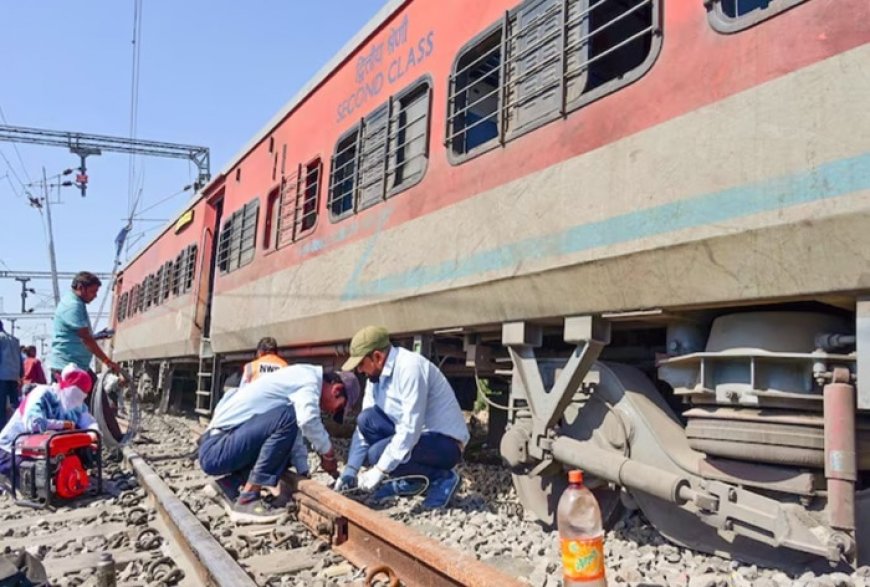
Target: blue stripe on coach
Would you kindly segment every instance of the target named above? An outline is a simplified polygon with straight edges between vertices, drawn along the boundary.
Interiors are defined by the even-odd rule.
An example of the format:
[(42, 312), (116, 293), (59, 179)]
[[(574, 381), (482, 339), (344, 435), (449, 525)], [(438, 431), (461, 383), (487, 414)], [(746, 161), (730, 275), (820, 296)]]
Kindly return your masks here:
[[(361, 273), (355, 270), (341, 298), (346, 301), (408, 289), (414, 289), (452, 279), (505, 268), (532, 259), (562, 255), (625, 242), (803, 204), (837, 197), (870, 188), (870, 152), (859, 156), (822, 164), (812, 170), (707, 194), (574, 227), (557, 233), (531, 238), (473, 254), (466, 257), (400, 272), (370, 281), (360, 281)], [(366, 245), (367, 253), (373, 249), (378, 238), (375, 233)]]

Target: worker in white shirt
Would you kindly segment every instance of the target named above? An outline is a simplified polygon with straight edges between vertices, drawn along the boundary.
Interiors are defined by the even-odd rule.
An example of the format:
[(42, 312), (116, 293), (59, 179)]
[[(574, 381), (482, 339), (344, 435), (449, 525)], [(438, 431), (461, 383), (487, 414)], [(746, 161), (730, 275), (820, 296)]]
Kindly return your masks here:
[(300, 364), (286, 367), (261, 376), (240, 391), (225, 396), (217, 406), (212, 419), (200, 442), (199, 451), (200, 466), (207, 475), (221, 476), (210, 483), (212, 492), (225, 498), (230, 519), (236, 522), (266, 523), (277, 520), (282, 514), (261, 499), (261, 487), (277, 487), (279, 479), (288, 466), (297, 435), (301, 432), (321, 457), (321, 467), (335, 477), (338, 471), (332, 443), (321, 419), (321, 411), (334, 415), (345, 411), (352, 402), (342, 378), (336, 373), (324, 373), (320, 366)]
[[(376, 501), (395, 496), (415, 495), (425, 489), (428, 481), (428, 490), (423, 505), (428, 509), (443, 508), (448, 504), (461, 480), (454, 469), (470, 436), (453, 389), (439, 369), (422, 355), (391, 345), (388, 331), (382, 327), (368, 326), (355, 334), (350, 345), (350, 357), (343, 366), (344, 370), (355, 369), (368, 377), (362, 408), (349, 451), (347, 465), (333, 487), (340, 491), (358, 482), (359, 489), (373, 491), (388, 475), (395, 478), (412, 477), (392, 480), (380, 486), (374, 494)], [(366, 464), (371, 467), (357, 477), (361, 467)]]

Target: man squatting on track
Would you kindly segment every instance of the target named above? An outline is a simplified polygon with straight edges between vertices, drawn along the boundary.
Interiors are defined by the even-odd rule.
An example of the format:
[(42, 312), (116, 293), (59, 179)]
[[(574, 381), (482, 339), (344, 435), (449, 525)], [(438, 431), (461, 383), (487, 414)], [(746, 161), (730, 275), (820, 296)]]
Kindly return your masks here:
[(454, 391), (441, 371), (425, 357), (390, 343), (388, 331), (383, 327), (367, 326), (355, 334), (350, 345), (350, 359), (342, 366), (344, 370), (355, 369), (368, 377), (362, 408), (349, 450), (348, 463), (333, 488), (338, 491), (351, 487), (361, 466), (367, 463), (371, 468), (359, 475), (358, 486), (365, 491), (374, 490), (388, 474), (397, 477), (413, 476), (427, 478), (397, 479), (384, 484), (372, 495), (376, 502), (394, 496), (416, 495), (425, 489), (428, 480), (428, 491), (422, 506), (430, 509), (446, 507), (460, 482), (460, 478), (454, 469), (470, 436)]
[(200, 466), (207, 475), (222, 476), (210, 483), (210, 491), (227, 499), (226, 507), (231, 520), (235, 522), (267, 523), (278, 520), (283, 513), (274, 509), (260, 498), (261, 487), (277, 487), (279, 479), (290, 463), (293, 445), (300, 430), (321, 458), (321, 468), (336, 478), (338, 466), (330, 439), (321, 419), (321, 411), (334, 416), (349, 409), (358, 400), (359, 388), (355, 376), (322, 371), (322, 367), (298, 363), (261, 376), (241, 389), (226, 395), (216, 407), (210, 424), (200, 440), (199, 455)]
[(0, 474), (9, 478), (12, 467), (12, 443), (17, 435), (27, 432), (32, 433), (43, 433), (49, 430), (91, 429), (99, 432), (99, 427), (84, 402), (92, 387), (92, 379), (88, 372), (71, 363), (60, 372), (59, 381), (48, 385), (38, 385), (24, 398), (5, 427), (0, 432)]

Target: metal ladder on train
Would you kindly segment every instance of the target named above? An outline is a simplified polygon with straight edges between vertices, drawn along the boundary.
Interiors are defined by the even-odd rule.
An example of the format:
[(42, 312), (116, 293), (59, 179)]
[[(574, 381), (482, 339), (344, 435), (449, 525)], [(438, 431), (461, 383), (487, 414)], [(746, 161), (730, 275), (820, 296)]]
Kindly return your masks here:
[(200, 342), (199, 359), (197, 375), (197, 383), (195, 412), (200, 415), (211, 416), (214, 405), (213, 404), (214, 395), (213, 391), (214, 373), (214, 364), (215, 356), (211, 346), (211, 342), (209, 338), (202, 338)]

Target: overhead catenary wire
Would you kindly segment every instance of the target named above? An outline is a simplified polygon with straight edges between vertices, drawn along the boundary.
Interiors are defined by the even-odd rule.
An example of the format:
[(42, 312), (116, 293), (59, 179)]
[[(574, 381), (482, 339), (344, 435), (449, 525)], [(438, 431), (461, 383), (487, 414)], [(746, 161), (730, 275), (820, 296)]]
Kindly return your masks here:
[[(18, 148), (17, 144), (13, 143), (13, 148), (15, 152), (19, 162), (22, 170), (29, 183), (32, 183), (32, 180)], [(4, 112), (2, 106), (0, 106), (0, 119), (2, 119), (3, 123), (7, 125), (9, 124), (7, 120)]]

